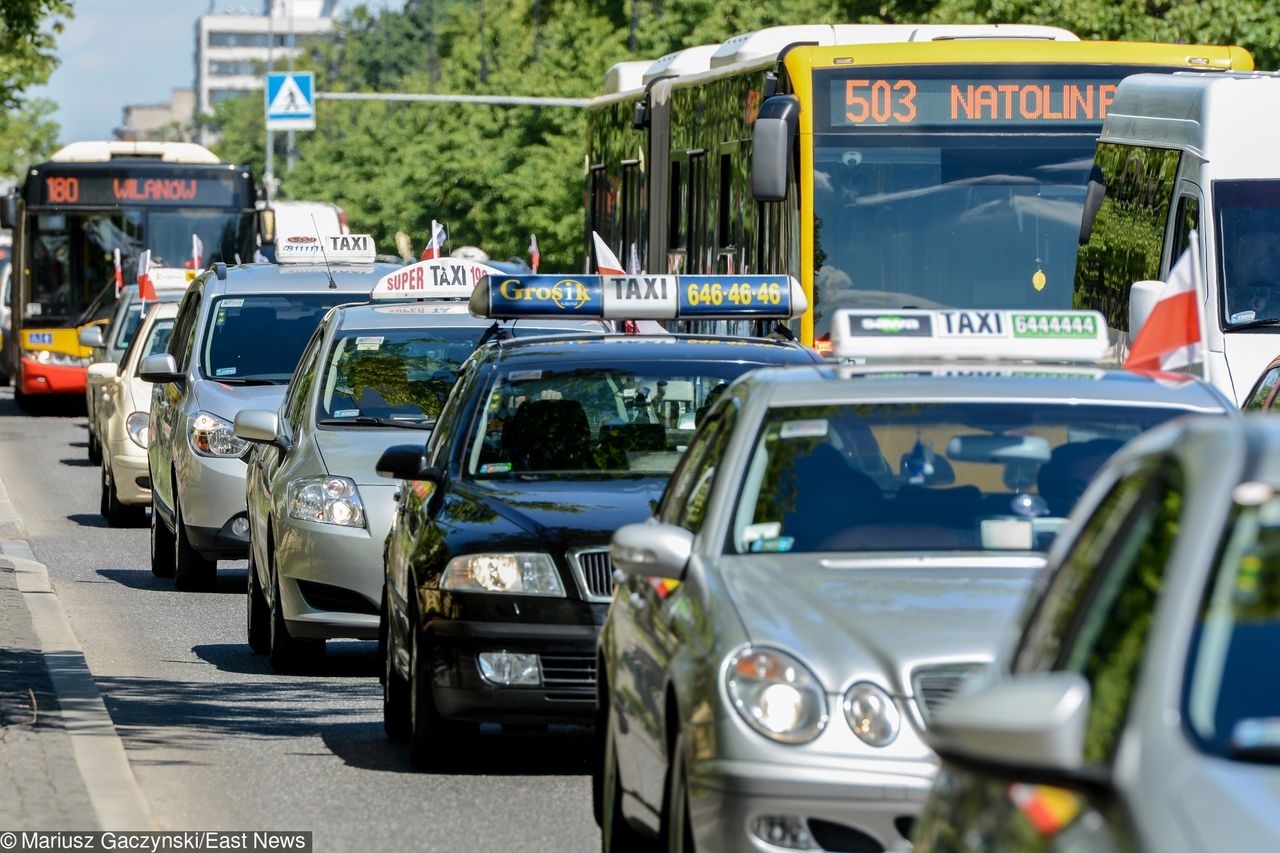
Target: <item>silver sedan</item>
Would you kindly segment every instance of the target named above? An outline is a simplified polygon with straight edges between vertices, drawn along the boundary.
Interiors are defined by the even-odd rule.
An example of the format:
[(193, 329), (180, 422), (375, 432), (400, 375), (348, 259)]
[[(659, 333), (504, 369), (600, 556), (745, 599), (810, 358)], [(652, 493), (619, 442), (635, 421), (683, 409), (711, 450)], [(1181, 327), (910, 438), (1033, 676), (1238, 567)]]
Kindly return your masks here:
[(1280, 689), (1275, 658), (1280, 642), (1280, 430), (1273, 416), (1258, 420), (1188, 419), (1154, 431), (1125, 449), (1097, 476), (1050, 555), (1051, 575), (992, 676), (940, 713), (931, 738), (945, 760), (918, 833), (917, 851), (1102, 851), (1139, 849), (1167, 853), (1259, 852), (1280, 850)]
[(606, 850), (627, 849), (651, 835), (665, 835), (671, 850), (885, 850), (906, 844), (934, 777), (938, 762), (923, 733), (966, 678), (989, 666), (1044, 561), (1044, 553), (1092, 474), (1120, 445), (1160, 422), (1187, 413), (1223, 413), (1233, 407), (1220, 394), (1197, 382), (1167, 384), (1123, 372), (1078, 367), (934, 365), (758, 370), (738, 381), (711, 411), (676, 470), (652, 522), (619, 529), (610, 552), (620, 580), (598, 644), (600, 760), (593, 781)]
[[(243, 410), (235, 417), (235, 435), (258, 445), (250, 454), (246, 487), (250, 534), (247, 622), (248, 642), (255, 652), (268, 654), (273, 668), (288, 671), (323, 649), (324, 640), (340, 638), (373, 639), (378, 636), (384, 541), (397, 508), (400, 485), (375, 474), (375, 463), (390, 446), (408, 443), (424, 444), (461, 367), (494, 323), (469, 316), (464, 301), (344, 306), (328, 314), (302, 356), (280, 410)], [(564, 331), (603, 330), (601, 323), (523, 321), (514, 331), (527, 335)]]

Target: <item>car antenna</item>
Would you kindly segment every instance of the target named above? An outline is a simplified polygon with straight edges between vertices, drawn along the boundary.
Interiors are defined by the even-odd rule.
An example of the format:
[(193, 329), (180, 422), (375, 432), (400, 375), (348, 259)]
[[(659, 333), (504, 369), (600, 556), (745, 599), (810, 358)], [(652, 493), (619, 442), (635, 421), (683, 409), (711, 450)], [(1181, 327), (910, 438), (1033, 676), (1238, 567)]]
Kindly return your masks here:
[(318, 242), (320, 246), (323, 261), (324, 261), (330, 289), (338, 289), (332, 273), (323, 244), (323, 239), (320, 234), (314, 213), (311, 218)]

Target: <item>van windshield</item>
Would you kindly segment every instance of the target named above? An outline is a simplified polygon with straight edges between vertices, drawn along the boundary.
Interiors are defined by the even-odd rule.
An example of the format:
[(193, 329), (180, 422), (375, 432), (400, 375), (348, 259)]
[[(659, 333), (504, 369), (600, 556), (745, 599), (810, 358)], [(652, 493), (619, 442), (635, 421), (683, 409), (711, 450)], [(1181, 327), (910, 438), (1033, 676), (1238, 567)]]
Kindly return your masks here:
[(1222, 283), (1225, 328), (1280, 320), (1280, 238), (1280, 180), (1236, 180), (1214, 182), (1215, 214), (1219, 252), (1219, 276)]

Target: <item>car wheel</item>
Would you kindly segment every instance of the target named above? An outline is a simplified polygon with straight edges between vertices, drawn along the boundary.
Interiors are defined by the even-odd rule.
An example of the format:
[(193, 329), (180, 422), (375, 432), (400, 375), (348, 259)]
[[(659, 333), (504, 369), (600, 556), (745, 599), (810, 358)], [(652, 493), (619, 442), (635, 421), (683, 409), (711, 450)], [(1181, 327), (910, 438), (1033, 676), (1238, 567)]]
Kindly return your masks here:
[(173, 577), (175, 568), (174, 563), (174, 548), (173, 535), (165, 525), (156, 505), (156, 500), (153, 494), (150, 521), (150, 555), (151, 571), (155, 577)]
[(667, 775), (667, 781), (662, 818), (664, 845), (668, 853), (693, 853), (696, 848), (693, 836), (688, 798), (687, 773), (684, 758), (683, 735), (678, 735), (671, 751)]
[(626, 819), (622, 811), (622, 791), (613, 720), (614, 712), (610, 710), (605, 713), (607, 721), (605, 725), (602, 762), (597, 771), (600, 777), (598, 783), (600, 790), (599, 816), (602, 833), (602, 853), (635, 853), (653, 848), (652, 842), (641, 835)]
[(87, 454), (89, 463), (95, 465), (101, 464), (102, 458), (101, 447), (91, 427), (88, 436), (88, 447)]
[(192, 591), (210, 590), (215, 586), (217, 562), (203, 556), (190, 544), (182, 516), (180, 495), (174, 487), (174, 564), (176, 587), (181, 590)]
[(270, 622), (271, 614), (263, 592), (251, 546), (248, 561), (246, 624), (248, 645), (255, 654), (265, 654), (269, 652), (271, 645)]
[(383, 717), (385, 734), (393, 741), (405, 741), (409, 736), (411, 727), (410, 722), (410, 685), (399, 673), (394, 664), (394, 646), (390, 638), (390, 627), (385, 592), (381, 610), (379, 636), (384, 668), (382, 681), (383, 693)]
[(416, 768), (425, 769), (449, 764), (463, 751), (478, 730), (478, 725), (447, 720), (440, 715), (434, 701), (430, 664), (426, 657), (416, 620), (411, 620), (411, 655), (409, 687), (410, 723), (409, 740), (410, 758)]
[(324, 640), (301, 640), (290, 635), (283, 613), (282, 601), (278, 577), (272, 572), (273, 579), (272, 596), (269, 607), (269, 631), (268, 650), (269, 662), (273, 670), (280, 673), (296, 672), (324, 651)]
[(139, 526), (143, 519), (144, 508), (124, 504), (119, 499), (113, 476), (108, 468), (102, 467), (102, 484), (101, 513), (111, 527), (132, 527)]

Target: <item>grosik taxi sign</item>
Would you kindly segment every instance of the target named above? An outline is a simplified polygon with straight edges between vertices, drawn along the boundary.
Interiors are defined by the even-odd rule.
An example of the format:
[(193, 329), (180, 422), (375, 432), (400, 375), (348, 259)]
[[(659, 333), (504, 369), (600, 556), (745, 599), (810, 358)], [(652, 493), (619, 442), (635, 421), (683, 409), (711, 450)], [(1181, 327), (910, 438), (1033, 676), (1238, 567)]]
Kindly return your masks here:
[(797, 280), (788, 276), (764, 275), (638, 275), (604, 276), (511, 275), (491, 274), (472, 293), (469, 305), (472, 315), (495, 319), (580, 317), (590, 319), (781, 319), (803, 315), (808, 301)]
[(959, 359), (998, 361), (1096, 362), (1106, 359), (1111, 349), (1106, 323), (1097, 311), (1075, 311), (941, 310), (885, 311), (837, 310), (833, 323), (833, 354), (840, 358)]
[(321, 236), (301, 234), (280, 237), (276, 244), (276, 259), (279, 264), (299, 263), (320, 264), (370, 264), (375, 260), (376, 246), (372, 236), (367, 234), (342, 234)]
[(435, 299), (468, 299), (478, 283), (488, 275), (502, 275), (499, 270), (479, 262), (456, 258), (431, 258), (389, 273), (378, 281), (371, 295), (371, 299), (378, 300)]

